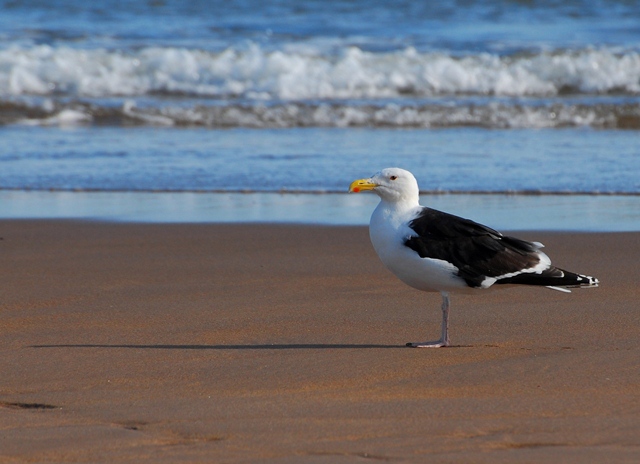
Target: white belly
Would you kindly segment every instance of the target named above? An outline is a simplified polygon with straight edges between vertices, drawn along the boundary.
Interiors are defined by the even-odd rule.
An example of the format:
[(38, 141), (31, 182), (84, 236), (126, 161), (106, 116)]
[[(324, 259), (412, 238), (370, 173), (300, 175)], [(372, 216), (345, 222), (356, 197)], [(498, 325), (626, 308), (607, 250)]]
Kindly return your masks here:
[(464, 280), (460, 278), (456, 275), (458, 269), (453, 265), (445, 261), (428, 258), (420, 258), (416, 252), (402, 244), (397, 250), (384, 250), (380, 251), (374, 246), (383, 264), (402, 281), (410, 286), (423, 291), (428, 291), (437, 292), (470, 289)]

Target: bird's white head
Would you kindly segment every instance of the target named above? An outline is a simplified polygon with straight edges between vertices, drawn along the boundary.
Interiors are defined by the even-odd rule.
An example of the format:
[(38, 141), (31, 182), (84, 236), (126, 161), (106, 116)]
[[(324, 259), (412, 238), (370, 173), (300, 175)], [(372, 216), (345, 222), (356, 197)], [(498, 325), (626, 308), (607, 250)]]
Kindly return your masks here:
[(418, 185), (414, 176), (408, 171), (398, 168), (385, 168), (370, 178), (354, 180), (349, 187), (349, 191), (356, 193), (362, 191), (371, 190), (379, 196), (382, 200), (394, 203), (403, 202), (418, 203), (419, 191)]

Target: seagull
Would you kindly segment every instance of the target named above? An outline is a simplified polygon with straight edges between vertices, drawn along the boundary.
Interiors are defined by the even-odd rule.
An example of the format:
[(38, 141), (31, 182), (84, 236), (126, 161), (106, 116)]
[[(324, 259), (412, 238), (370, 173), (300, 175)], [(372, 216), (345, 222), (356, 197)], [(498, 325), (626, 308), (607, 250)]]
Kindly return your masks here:
[(386, 168), (371, 177), (353, 181), (349, 188), (350, 192), (372, 191), (380, 197), (380, 202), (372, 214), (369, 229), (371, 242), (382, 263), (403, 282), (416, 289), (428, 292), (439, 292), (442, 297), (442, 318), (441, 337), (437, 341), (406, 343), (412, 347), (445, 347), (450, 345), (449, 332), (449, 320), (450, 292), (468, 293), (502, 284), (538, 285), (565, 292), (571, 287), (597, 287), (600, 282), (596, 278), (563, 270), (552, 265), (548, 256), (540, 250), (544, 246), (538, 242), (531, 242), (508, 236), (476, 222), (420, 205), (418, 184), (411, 172), (398, 168)]

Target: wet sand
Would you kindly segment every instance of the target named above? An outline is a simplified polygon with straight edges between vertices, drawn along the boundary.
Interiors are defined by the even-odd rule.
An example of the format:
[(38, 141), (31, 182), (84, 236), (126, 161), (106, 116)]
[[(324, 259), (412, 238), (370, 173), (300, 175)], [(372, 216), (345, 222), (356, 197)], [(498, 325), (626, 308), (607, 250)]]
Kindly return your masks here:
[(443, 349), (410, 349), (404, 343), (438, 338), (440, 295), (422, 293), (406, 287), (381, 266), (370, 245), (366, 228), (260, 225), (126, 224), (66, 221), (0, 221), (0, 242), (2, 294), (0, 301), (0, 462), (268, 462), (297, 463), (388, 462), (483, 463), (522, 462), (638, 462), (640, 458), (640, 292), (638, 288), (640, 233), (517, 233), (522, 238), (542, 241), (555, 265), (600, 278), (602, 287), (565, 294), (542, 288), (513, 288), (452, 297), (451, 334), (454, 347)]

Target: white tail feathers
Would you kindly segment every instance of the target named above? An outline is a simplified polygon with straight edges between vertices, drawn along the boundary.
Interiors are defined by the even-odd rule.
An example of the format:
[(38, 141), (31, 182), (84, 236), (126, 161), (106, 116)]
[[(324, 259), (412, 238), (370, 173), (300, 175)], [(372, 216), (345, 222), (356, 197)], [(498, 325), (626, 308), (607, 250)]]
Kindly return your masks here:
[(547, 288), (567, 293), (571, 293), (571, 289), (570, 291), (569, 288), (593, 288), (599, 286), (599, 280), (591, 276), (582, 275), (578, 275), (576, 283), (571, 285), (561, 286), (547, 286)]
[(547, 288), (558, 291), (566, 293), (571, 293), (571, 290), (570, 290), (566, 288), (559, 287), (553, 286), (546, 286), (546, 288)]

